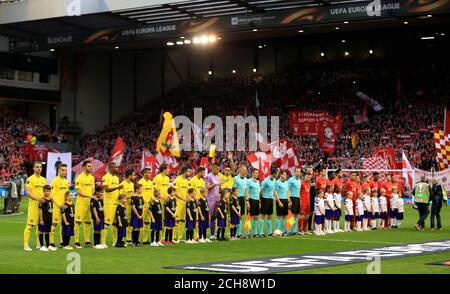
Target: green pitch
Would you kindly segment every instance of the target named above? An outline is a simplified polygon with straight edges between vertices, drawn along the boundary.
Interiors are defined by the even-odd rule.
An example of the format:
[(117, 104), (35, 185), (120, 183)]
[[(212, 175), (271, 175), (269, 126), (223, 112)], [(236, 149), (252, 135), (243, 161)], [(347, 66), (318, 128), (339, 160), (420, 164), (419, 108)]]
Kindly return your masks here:
[[(188, 271), (162, 268), (167, 266), (214, 262), (289, 255), (359, 249), (388, 245), (450, 239), (450, 210), (447, 206), (442, 209), (443, 231), (432, 231), (418, 232), (412, 227), (417, 219), (417, 211), (406, 205), (405, 218), (400, 229), (387, 230), (379, 231), (342, 233), (317, 237), (313, 235), (290, 237), (258, 239), (224, 242), (216, 242), (204, 244), (181, 244), (162, 247), (122, 248), (111, 248), (104, 250), (97, 250), (90, 248), (85, 248), (73, 251), (79, 252), (81, 257), (81, 273), (89, 274), (106, 273), (166, 273), (170, 274), (189, 273), (208, 273), (204, 271)], [(11, 216), (0, 215), (0, 273), (53, 273), (64, 274), (69, 263), (66, 258), (69, 251), (59, 249), (55, 252), (40, 252), (35, 250), (26, 253), (23, 249), (23, 230), (25, 225), (26, 211), (24, 214)], [(425, 264), (450, 259), (450, 252), (387, 260), (381, 262), (381, 272), (386, 274), (393, 273), (449, 273), (449, 267), (430, 265)], [(368, 263), (355, 264), (289, 272), (290, 273), (353, 273), (364, 274)], [(34, 230), (29, 245), (35, 248)], [(26, 210), (26, 201), (21, 207)]]

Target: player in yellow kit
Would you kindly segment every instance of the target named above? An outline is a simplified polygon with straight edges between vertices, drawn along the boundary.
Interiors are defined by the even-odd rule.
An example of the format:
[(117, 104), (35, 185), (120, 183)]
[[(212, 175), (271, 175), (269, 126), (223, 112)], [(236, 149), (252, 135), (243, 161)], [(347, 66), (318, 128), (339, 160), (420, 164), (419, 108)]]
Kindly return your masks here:
[(220, 173), (218, 175), (220, 179), (221, 183), (221, 187), (220, 187), (222, 190), (227, 188), (231, 189), (233, 187), (234, 181), (234, 177), (233, 175), (231, 166), (228, 165), (224, 167), (224, 174)]
[[(134, 185), (135, 177), (134, 170), (130, 169), (125, 172), (125, 180), (120, 183), (122, 187), (122, 189), (120, 189), (119, 193), (122, 194), (126, 195), (127, 199), (126, 208), (126, 215), (128, 220), (130, 221), (131, 219), (131, 197), (134, 196)], [(128, 226), (127, 225), (126, 232), (126, 241), (128, 245), (131, 245), (132, 243), (131, 237), (132, 227)]]
[(159, 167), (159, 174), (155, 176), (153, 180), (154, 186), (155, 189), (159, 189), (161, 193), (161, 199), (163, 203), (168, 197), (168, 189), (170, 186), (169, 172), (169, 168), (167, 164), (161, 164)]
[(101, 245), (107, 247), (106, 242), (108, 231), (111, 226), (112, 240), (112, 246), (115, 246), (116, 242), (117, 234), (117, 228), (113, 224), (118, 203), (119, 190), (123, 188), (117, 175), (118, 173), (118, 166), (113, 162), (109, 164), (108, 171), (109, 172), (102, 177), (102, 185), (105, 191), (104, 196), (104, 203), (105, 225), (105, 230), (103, 230), (101, 238)]
[[(39, 223), (39, 203), (46, 202), (43, 198), (43, 188), (46, 184), (46, 179), (41, 176), (42, 168), (42, 163), (37, 161), (33, 163), (33, 168), (34, 174), (27, 179), (26, 186), (26, 192), (28, 199), (28, 209), (26, 226), (24, 232), (24, 251), (33, 251), (29, 246), (29, 241), (31, 233), (32, 227), (36, 225), (36, 236), (38, 235), (37, 226)], [(38, 238), (36, 238), (36, 242), (38, 242)]]
[(143, 240), (142, 244), (149, 245), (150, 243), (148, 240), (148, 232), (150, 227), (151, 219), (150, 221), (149, 205), (151, 201), (152, 201), (154, 197), (153, 193), (154, 189), (154, 184), (151, 179), (151, 170), (148, 168), (144, 168), (142, 171), (142, 178), (138, 182), (142, 187), (142, 195), (144, 199), (143, 214), (144, 227), (143, 228)]
[(67, 165), (63, 163), (58, 168), (58, 175), (52, 180), (51, 185), (52, 190), (51, 193), (51, 197), (53, 201), (52, 225), (50, 235), (49, 234), (50, 244), (49, 249), (52, 250), (51, 247), (56, 249), (55, 242), (55, 238), (56, 226), (60, 225), (59, 229), (60, 235), (60, 244), (62, 244), (61, 225), (62, 220), (61, 217), (61, 210), (68, 208), (64, 205), (65, 201), (65, 195), (68, 190), (69, 192), (69, 184), (67, 178)]
[(186, 215), (186, 203), (187, 191), (189, 187), (189, 181), (187, 178), (189, 171), (188, 167), (186, 166), (181, 169), (181, 174), (174, 180), (173, 184), (176, 190), (177, 199), (176, 202), (176, 218), (177, 228), (174, 240), (177, 243), (182, 240), (185, 225)]
[(91, 161), (87, 160), (82, 163), (83, 172), (75, 179), (76, 186), (77, 200), (75, 206), (75, 215), (74, 238), (76, 248), (81, 248), (79, 234), (80, 236), (80, 227), (82, 222), (84, 222), (84, 242), (86, 247), (91, 247), (90, 236), (90, 225), (92, 221), (91, 215), (90, 202), (95, 192), (95, 180), (92, 174), (92, 165)]
[[(196, 203), (198, 204), (198, 200), (202, 197), (200, 192), (202, 188), (205, 188), (204, 175), (205, 177), (205, 168), (203, 167), (199, 167), (196, 174), (189, 181), (189, 188), (193, 188), (196, 191), (195, 196)], [(198, 240), (199, 236), (198, 226), (196, 226), (194, 233), (194, 239)]]

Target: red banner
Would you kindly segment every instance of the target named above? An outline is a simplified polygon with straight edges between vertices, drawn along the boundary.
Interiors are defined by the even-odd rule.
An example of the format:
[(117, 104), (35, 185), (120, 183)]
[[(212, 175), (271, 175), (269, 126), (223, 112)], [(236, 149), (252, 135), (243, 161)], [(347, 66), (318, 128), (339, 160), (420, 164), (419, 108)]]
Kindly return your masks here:
[(394, 169), (401, 168), (401, 164), (400, 166), (398, 166), (396, 158), (395, 149), (391, 147), (377, 147), (372, 155), (372, 157), (380, 157), (385, 159), (388, 164), (388, 168), (390, 169)]
[(297, 111), (291, 111), (289, 115), (289, 125), (294, 134), (300, 136), (318, 136), (319, 130), (323, 124), (326, 124), (333, 127), (334, 132), (340, 133), (342, 129), (342, 115), (338, 114), (335, 118), (326, 112), (319, 112)]
[(106, 174), (106, 170), (109, 164), (113, 162), (118, 166), (120, 166), (124, 153), (125, 148), (125, 144), (122, 138), (118, 137), (116, 141), (113, 149), (108, 161), (103, 167), (99, 169), (93, 174), (95, 178), (97, 181), (101, 181), (103, 176)]
[(319, 144), (323, 153), (330, 154), (334, 152), (335, 145), (337, 140), (337, 135), (336, 128), (334, 128), (334, 124), (324, 123), (319, 126), (318, 133), (318, 138)]
[(51, 152), (58, 153), (59, 151), (52, 148), (48, 148), (46, 145), (42, 145), (38, 144), (36, 145), (30, 144), (28, 144), (23, 147), (23, 152), (24, 150), (26, 160), (30, 162), (35, 161), (46, 161), (48, 152)]

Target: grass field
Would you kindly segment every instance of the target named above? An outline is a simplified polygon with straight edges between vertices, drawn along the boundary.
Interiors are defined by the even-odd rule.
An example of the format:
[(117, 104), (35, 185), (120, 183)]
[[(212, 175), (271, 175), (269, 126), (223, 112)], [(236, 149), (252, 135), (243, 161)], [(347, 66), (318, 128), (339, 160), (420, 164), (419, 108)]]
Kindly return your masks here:
[[(400, 229), (379, 231), (342, 233), (318, 237), (311, 235), (277, 238), (245, 240), (230, 242), (215, 242), (207, 244), (181, 244), (163, 247), (123, 248), (112, 248), (104, 250), (97, 250), (90, 248), (77, 249), (81, 256), (81, 273), (89, 274), (102, 273), (165, 273), (169, 274), (190, 273), (208, 273), (203, 271), (187, 271), (162, 268), (167, 266), (237, 260), (253, 258), (270, 257), (331, 251), (360, 249), (388, 245), (450, 239), (450, 230), (444, 227), (450, 223), (450, 208), (444, 207), (442, 211), (444, 230), (440, 231), (432, 231), (418, 232), (412, 227), (417, 219), (417, 211), (406, 205), (405, 219)], [(0, 273), (52, 273), (65, 274), (68, 263), (66, 258), (69, 251), (61, 250), (55, 252), (23, 251), (23, 230), (25, 225), (26, 213), (20, 215), (8, 216), (0, 215)], [(385, 260), (381, 264), (381, 272), (386, 274), (395, 273), (421, 273), (425, 274), (438, 273), (450, 273), (449, 267), (430, 265), (425, 263), (450, 260), (450, 252), (413, 257)], [(343, 274), (354, 273), (361, 274), (366, 273), (367, 262), (356, 264), (289, 272), (306, 274), (311, 273)], [(33, 232), (30, 244), (34, 248), (35, 241)], [(26, 202), (22, 207), (26, 210)]]

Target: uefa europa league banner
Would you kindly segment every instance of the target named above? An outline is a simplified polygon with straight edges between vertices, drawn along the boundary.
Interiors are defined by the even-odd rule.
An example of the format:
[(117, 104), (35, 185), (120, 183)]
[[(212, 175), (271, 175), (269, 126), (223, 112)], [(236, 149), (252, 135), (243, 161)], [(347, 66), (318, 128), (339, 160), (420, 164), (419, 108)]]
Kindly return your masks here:
[(446, 190), (446, 191), (450, 192), (450, 169), (448, 169), (440, 171), (436, 171), (432, 174), (431, 172), (422, 170), (415, 168), (414, 169), (414, 184), (420, 181), (421, 176), (425, 176), (428, 181), (429, 179), (430, 185), (431, 183), (431, 179), (434, 179), (433, 178), (437, 180), (439, 184), (442, 184)]
[(71, 184), (72, 176), (72, 153), (55, 153), (49, 152), (47, 156), (47, 166), (46, 175), (47, 183), (50, 184), (53, 179), (58, 175), (59, 168), (61, 164), (66, 164), (67, 166), (67, 179)]

